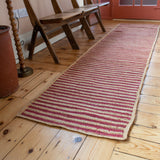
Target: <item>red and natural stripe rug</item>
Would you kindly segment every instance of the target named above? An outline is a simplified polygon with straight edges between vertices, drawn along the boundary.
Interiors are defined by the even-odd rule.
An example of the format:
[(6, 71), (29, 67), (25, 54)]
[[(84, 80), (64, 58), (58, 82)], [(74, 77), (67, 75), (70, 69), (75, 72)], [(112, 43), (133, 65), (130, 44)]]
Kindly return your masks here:
[(90, 135), (122, 140), (126, 139), (129, 129), (134, 121), (139, 95), (145, 74), (156, 37), (158, 29), (158, 25), (140, 24), (121, 24), (98, 43), (94, 46), (62, 75), (58, 78), (54, 84), (49, 87), (44, 93), (24, 110), (19, 116), (25, 118), (53, 126), (57, 126), (84, 133)]

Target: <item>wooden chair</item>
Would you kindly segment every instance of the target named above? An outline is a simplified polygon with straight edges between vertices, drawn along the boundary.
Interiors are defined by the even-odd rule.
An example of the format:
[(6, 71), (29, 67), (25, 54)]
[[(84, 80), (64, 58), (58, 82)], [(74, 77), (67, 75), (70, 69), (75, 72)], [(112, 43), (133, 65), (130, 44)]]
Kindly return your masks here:
[[(48, 48), (49, 51), (54, 61), (58, 64), (59, 62), (55, 52), (50, 42), (46, 32), (47, 32), (48, 26), (47, 24), (52, 24), (52, 29), (59, 28), (57, 27), (62, 27), (73, 49), (79, 49), (79, 47), (73, 35), (69, 25), (67, 24), (69, 20), (70, 22), (71, 17), (75, 17), (77, 16), (77, 12), (76, 14), (58, 14), (53, 14), (49, 20), (44, 18), (41, 20), (37, 17), (29, 0), (24, 0), (24, 3), (26, 7), (31, 23), (33, 27), (32, 37), (31, 40), (31, 44), (29, 50), (29, 59), (32, 59), (35, 45), (36, 40), (38, 32), (40, 32), (41, 35)], [(64, 21), (65, 20), (67, 21)]]
[(100, 2), (99, 4), (99, 0), (84, 0), (84, 4), (87, 5), (94, 5), (98, 6), (99, 10), (99, 15), (101, 19), (100, 7), (109, 5), (110, 4), (109, 0), (105, 2)]
[[(96, 4), (92, 1), (94, 0), (84, 0), (84, 6), (80, 7), (77, 1), (78, 0), (71, 0), (74, 8), (78, 8), (85, 9), (86, 11), (86, 13), (85, 14), (87, 19), (89, 19), (89, 15), (94, 13), (96, 17), (97, 21), (99, 24), (103, 32), (107, 32), (106, 31), (103, 24), (101, 20), (100, 14), (99, 14), (100, 12), (99, 7), (106, 5), (110, 4), (108, 3), (110, 2), (100, 3), (96, 3)], [(91, 9), (92, 7), (92, 11)], [(89, 20), (88, 21), (89, 23)]]
[(54, 10), (56, 14), (61, 14), (59, 13), (64, 14), (69, 13), (73, 14), (74, 13), (76, 14), (81, 13), (76, 17), (79, 17), (79, 19), (88, 37), (88, 38), (92, 40), (93, 39), (95, 39), (93, 33), (92, 33), (85, 17), (86, 16), (82, 14), (84, 14), (84, 9), (79, 10), (71, 9), (66, 11), (62, 11), (61, 7), (60, 6), (57, 1), (58, 0), (51, 0)]

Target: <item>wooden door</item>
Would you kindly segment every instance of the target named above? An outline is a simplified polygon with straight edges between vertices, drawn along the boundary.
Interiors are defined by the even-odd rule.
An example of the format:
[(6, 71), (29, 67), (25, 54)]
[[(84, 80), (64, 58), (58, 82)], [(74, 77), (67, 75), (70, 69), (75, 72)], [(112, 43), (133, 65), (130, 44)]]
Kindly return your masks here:
[(145, 19), (156, 20), (160, 20), (160, 0), (112, 0), (112, 18), (123, 19)]

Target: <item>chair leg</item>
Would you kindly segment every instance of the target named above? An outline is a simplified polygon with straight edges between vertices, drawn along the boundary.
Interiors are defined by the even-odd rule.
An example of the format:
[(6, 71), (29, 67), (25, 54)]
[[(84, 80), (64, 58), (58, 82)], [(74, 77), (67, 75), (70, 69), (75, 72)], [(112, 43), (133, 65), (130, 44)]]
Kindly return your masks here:
[(70, 27), (68, 24), (66, 24), (62, 26), (63, 29), (73, 49), (74, 49), (78, 50), (79, 48), (79, 47), (74, 37)]
[(107, 32), (106, 31), (100, 17), (98, 13), (96, 12), (95, 11), (95, 15), (100, 26), (103, 32)]
[[(86, 20), (89, 26), (91, 26), (89, 18), (89, 15), (87, 15), (86, 18)], [(82, 24), (81, 30), (85, 29), (84, 28)]]
[(38, 30), (37, 26), (35, 26), (32, 33), (31, 43), (29, 49), (29, 59), (32, 60), (34, 49), (35, 44), (37, 36)]
[(86, 18), (87, 21), (89, 25), (90, 27), (91, 25), (89, 17), (91, 15), (87, 15)]
[(84, 17), (80, 19), (80, 21), (82, 25), (82, 26), (86, 33), (89, 39), (94, 40), (92, 39), (96, 39), (95, 38), (87, 22), (86, 17), (85, 19)]
[(39, 30), (48, 48), (52, 57), (56, 64), (59, 64), (59, 61), (53, 48), (47, 36), (44, 31), (40, 26), (39, 29)]

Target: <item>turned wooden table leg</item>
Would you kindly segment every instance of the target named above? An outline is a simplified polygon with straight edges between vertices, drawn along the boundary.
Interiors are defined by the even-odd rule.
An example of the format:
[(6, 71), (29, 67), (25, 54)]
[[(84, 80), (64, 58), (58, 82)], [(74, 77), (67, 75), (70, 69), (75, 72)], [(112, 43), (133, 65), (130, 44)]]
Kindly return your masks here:
[(18, 69), (18, 76), (21, 77), (25, 77), (31, 75), (33, 73), (33, 69), (29, 67), (26, 67), (24, 63), (24, 59), (22, 50), (20, 41), (17, 29), (16, 24), (14, 17), (12, 4), (12, 0), (6, 0), (7, 7), (10, 20), (12, 28), (14, 39), (15, 43), (18, 56), (19, 59), (20, 69)]

